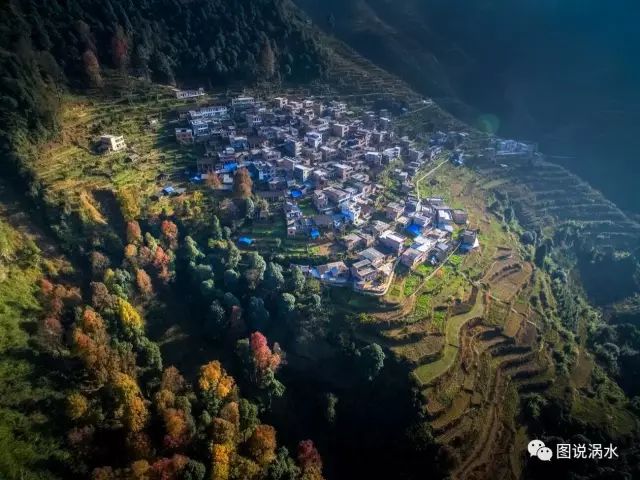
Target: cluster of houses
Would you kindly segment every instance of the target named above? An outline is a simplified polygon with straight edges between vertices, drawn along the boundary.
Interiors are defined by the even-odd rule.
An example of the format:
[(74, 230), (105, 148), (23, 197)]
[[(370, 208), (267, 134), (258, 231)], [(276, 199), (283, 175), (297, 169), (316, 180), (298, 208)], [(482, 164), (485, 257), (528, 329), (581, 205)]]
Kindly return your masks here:
[[(477, 247), (477, 233), (466, 229), (468, 222), (466, 212), (448, 207), (441, 198), (420, 199), (415, 193), (414, 179), (423, 166), (447, 150), (452, 161), (461, 164), (463, 154), (456, 148), (464, 139), (464, 133), (436, 133), (426, 145), (420, 145), (406, 137), (396, 138), (392, 128), (391, 113), (387, 110), (352, 113), (344, 102), (279, 97), (266, 100), (241, 95), (225, 105), (200, 106), (187, 111), (181, 117), (184, 124), (174, 130), (178, 143), (201, 142), (204, 146), (204, 153), (197, 163), (199, 179), (215, 175), (220, 181), (215, 183), (222, 190), (232, 189), (234, 171), (245, 167), (253, 177), (255, 194), (281, 206), (288, 236), (314, 241), (322, 237), (339, 244), (347, 254), (349, 266), (343, 260), (304, 269), (308, 274), (328, 283), (353, 283), (357, 289), (374, 291), (384, 287), (398, 263), (413, 268), (425, 262), (439, 264), (454, 249), (461, 248), (469, 250)], [(399, 185), (403, 198), (381, 206), (378, 200), (385, 187), (376, 182), (381, 171), (389, 172)], [(463, 230), (459, 238), (453, 238), (453, 232)], [(191, 91), (192, 96), (199, 96), (201, 91)]]

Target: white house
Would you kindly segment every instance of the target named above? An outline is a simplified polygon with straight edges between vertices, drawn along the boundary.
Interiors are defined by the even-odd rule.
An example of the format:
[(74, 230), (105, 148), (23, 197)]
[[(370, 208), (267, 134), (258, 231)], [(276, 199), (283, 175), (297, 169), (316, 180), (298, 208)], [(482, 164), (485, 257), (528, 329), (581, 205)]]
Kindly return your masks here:
[(122, 135), (119, 136), (107, 134), (109, 135), (102, 135), (100, 138), (100, 146), (101, 150), (106, 151), (110, 151), (115, 152), (123, 150), (126, 148), (126, 144)]
[(319, 132), (313, 131), (312, 131), (305, 134), (305, 143), (310, 147), (314, 149), (315, 149), (319, 148), (322, 143), (322, 136)]
[(174, 89), (174, 92), (177, 99), (185, 99), (198, 97), (206, 95), (203, 88), (200, 88), (196, 90), (186, 90)]
[(232, 107), (236, 109), (239, 109), (248, 108), (254, 105), (256, 100), (252, 97), (244, 96), (242, 96), (232, 99)]

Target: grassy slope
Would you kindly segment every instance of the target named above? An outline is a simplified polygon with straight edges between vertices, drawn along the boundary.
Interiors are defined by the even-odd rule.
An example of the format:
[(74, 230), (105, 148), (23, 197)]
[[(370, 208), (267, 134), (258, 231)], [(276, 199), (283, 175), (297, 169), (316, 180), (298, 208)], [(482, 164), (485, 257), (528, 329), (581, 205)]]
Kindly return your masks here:
[(0, 477), (10, 479), (28, 479), (55, 478), (52, 473), (43, 469), (43, 463), (66, 456), (59, 438), (55, 437), (50, 427), (48, 414), (60, 398), (60, 392), (55, 392), (46, 374), (34, 364), (38, 355), (30, 348), (30, 336), (26, 329), (40, 313), (40, 306), (36, 296), (38, 280), (42, 277), (38, 248), (0, 218), (0, 329), (3, 333), (0, 337)]

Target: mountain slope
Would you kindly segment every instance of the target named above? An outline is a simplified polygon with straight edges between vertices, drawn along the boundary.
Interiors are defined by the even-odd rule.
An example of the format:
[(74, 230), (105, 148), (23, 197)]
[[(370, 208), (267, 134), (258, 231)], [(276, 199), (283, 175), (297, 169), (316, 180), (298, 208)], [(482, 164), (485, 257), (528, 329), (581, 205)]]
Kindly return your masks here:
[(620, 0), (604, 4), (599, 2), (511, 1), (475, 2), (432, 0), (360, 0), (334, 1), (296, 0), (321, 27), (345, 41), (364, 56), (408, 81), (414, 88), (434, 98), (444, 107), (467, 121), (498, 132), (538, 140), (546, 153), (556, 155), (555, 160), (582, 176), (626, 210), (640, 212), (640, 197), (634, 194), (634, 177), (640, 173), (635, 158), (640, 142), (632, 127), (640, 121), (640, 95), (635, 86), (640, 78), (640, 68), (635, 60), (640, 42), (640, 33), (634, 25), (640, 15), (640, 5)]

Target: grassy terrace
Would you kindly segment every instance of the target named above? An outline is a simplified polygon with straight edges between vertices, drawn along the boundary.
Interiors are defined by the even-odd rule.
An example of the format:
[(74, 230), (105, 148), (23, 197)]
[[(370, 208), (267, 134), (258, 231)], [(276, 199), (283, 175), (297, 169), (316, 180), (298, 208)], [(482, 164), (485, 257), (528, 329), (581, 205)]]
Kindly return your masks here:
[(454, 363), (459, 349), (460, 332), (462, 328), (469, 320), (482, 316), (484, 304), (482, 295), (478, 295), (477, 301), (472, 310), (467, 313), (449, 318), (446, 327), (446, 340), (442, 357), (436, 361), (420, 366), (414, 370), (413, 374), (417, 380), (420, 386), (425, 387), (449, 370)]
[[(188, 168), (193, 168), (201, 146), (178, 146), (174, 140), (172, 117), (177, 109), (186, 108), (190, 105), (171, 97), (169, 91), (163, 87), (153, 86), (130, 80), (128, 88), (107, 88), (90, 96), (67, 96), (61, 116), (63, 134), (59, 140), (46, 145), (30, 157), (29, 165), (52, 198), (66, 197), (74, 207), (87, 207), (92, 201), (93, 192), (103, 189), (133, 188), (142, 195), (154, 194), (160, 185), (156, 180), (159, 174), (171, 176)], [(133, 156), (128, 152), (120, 152), (101, 155), (93, 153), (93, 142), (103, 133), (124, 134), (126, 145), (137, 154)], [(148, 121), (153, 118), (158, 120), (157, 126), (151, 126)]]

